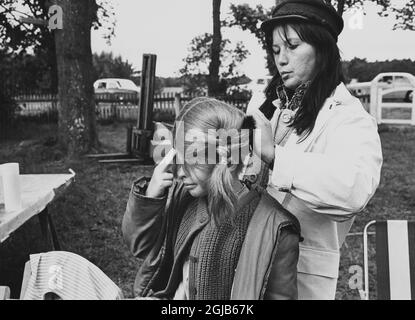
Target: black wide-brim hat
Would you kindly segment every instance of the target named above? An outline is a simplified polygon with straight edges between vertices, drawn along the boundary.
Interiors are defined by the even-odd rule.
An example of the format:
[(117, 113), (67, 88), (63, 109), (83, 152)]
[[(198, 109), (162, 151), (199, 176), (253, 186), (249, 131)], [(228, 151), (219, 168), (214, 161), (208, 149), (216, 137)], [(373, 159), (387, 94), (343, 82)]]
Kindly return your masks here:
[(312, 22), (320, 25), (327, 29), (337, 41), (338, 36), (344, 28), (344, 23), (342, 18), (332, 6), (323, 0), (283, 0), (277, 4), (272, 13), (272, 17), (261, 24), (261, 29), (265, 32), (271, 31), (275, 26), (283, 21), (296, 20), (303, 20)]

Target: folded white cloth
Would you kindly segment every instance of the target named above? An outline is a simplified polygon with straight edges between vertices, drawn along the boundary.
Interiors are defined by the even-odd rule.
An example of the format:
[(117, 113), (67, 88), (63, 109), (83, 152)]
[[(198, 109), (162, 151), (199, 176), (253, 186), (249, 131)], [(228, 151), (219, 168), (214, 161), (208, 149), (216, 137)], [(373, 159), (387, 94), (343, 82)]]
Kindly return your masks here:
[(26, 291), (23, 296), (23, 300), (43, 300), (49, 297), (65, 300), (114, 300), (123, 299), (123, 295), (121, 289), (96, 266), (84, 258), (73, 253), (60, 251), (54, 251), (52, 252), (30, 255), (31, 275), (29, 279)]

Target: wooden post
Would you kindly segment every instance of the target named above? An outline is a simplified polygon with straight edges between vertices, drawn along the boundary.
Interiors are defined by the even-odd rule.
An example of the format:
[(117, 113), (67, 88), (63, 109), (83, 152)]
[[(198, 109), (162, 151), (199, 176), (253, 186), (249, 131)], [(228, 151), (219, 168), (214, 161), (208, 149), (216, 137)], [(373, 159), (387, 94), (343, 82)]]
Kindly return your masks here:
[(411, 123), (414, 127), (415, 125), (415, 89), (412, 93), (412, 114)]
[(150, 54), (144, 54), (143, 57), (142, 71), (141, 84), (140, 99), (139, 104), (139, 114), (137, 124), (137, 128), (143, 130), (153, 130), (153, 124), (152, 120), (153, 116), (154, 98), (155, 81), (156, 55)]
[(152, 163), (153, 161), (150, 153), (151, 151), (151, 140), (153, 136), (154, 129), (153, 120), (154, 96), (155, 82), (156, 55), (150, 54), (143, 54), (143, 60), (139, 106), (139, 112), (137, 122), (137, 126), (132, 129), (132, 141), (133, 139), (131, 154), (145, 163)]
[(126, 152), (127, 154), (131, 154), (132, 150), (132, 140), (133, 128), (132, 126), (128, 126), (127, 129), (127, 137), (126, 148)]
[(176, 93), (174, 99), (174, 108), (175, 114), (175, 118), (176, 120), (178, 116), (182, 107), (181, 102), (181, 97), (180, 93)]

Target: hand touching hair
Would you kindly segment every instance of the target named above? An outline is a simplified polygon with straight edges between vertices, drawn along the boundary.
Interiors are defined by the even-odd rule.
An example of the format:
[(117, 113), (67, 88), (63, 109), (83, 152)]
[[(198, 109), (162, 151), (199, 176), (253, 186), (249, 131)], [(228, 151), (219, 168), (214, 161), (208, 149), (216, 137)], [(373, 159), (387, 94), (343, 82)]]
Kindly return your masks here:
[[(253, 130), (255, 127), (255, 122), (253, 118), (245, 115), (242, 111), (236, 108), (218, 100), (210, 98), (196, 98), (188, 103), (182, 110), (176, 120), (175, 132), (180, 129), (184, 131), (184, 136), (192, 130), (196, 130), (206, 139), (201, 143), (204, 147), (202, 154), (208, 154), (210, 149), (216, 150), (215, 158), (216, 162), (201, 165), (197, 164), (190, 165), (185, 162), (184, 166), (189, 175), (196, 166), (204, 166), (209, 168), (210, 172), (209, 178), (207, 182), (208, 190), (207, 199), (209, 212), (215, 223), (219, 224), (225, 221), (232, 221), (234, 216), (237, 202), (237, 196), (233, 186), (243, 168), (245, 157), (252, 151), (253, 135)], [(188, 141), (184, 139), (184, 153), (186, 156), (194, 144), (194, 140)], [(185, 128), (177, 128), (182, 125)]]

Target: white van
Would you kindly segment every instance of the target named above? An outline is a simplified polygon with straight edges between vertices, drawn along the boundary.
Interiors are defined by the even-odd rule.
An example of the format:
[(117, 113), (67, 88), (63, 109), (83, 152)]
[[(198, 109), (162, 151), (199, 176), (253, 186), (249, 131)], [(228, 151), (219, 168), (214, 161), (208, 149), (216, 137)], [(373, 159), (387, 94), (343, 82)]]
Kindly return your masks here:
[(95, 93), (140, 93), (140, 87), (136, 86), (134, 82), (128, 79), (112, 78), (107, 78), (103, 79), (99, 79), (94, 82), (94, 87)]

